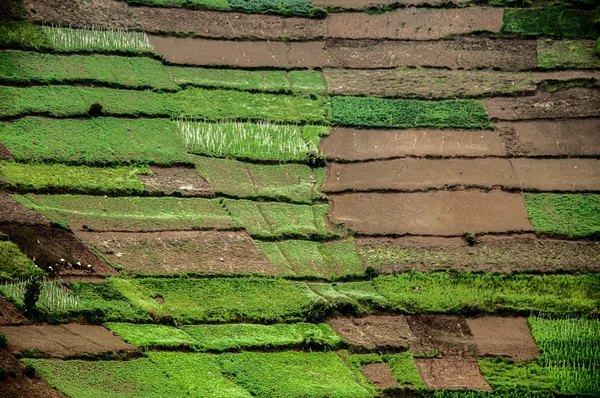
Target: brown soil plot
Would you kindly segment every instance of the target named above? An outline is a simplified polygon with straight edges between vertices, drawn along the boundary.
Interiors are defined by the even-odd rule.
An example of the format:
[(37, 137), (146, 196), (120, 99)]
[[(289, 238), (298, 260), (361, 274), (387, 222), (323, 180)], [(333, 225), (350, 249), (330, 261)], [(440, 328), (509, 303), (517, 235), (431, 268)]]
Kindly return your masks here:
[(437, 5), (446, 4), (444, 3), (461, 4), (466, 3), (470, 0), (454, 0), (450, 2), (443, 0), (313, 0), (311, 5), (318, 7), (336, 7), (350, 9), (358, 9), (367, 7), (386, 6), (395, 4), (408, 5), (418, 5), (422, 4)]
[(0, 160), (12, 160), (13, 158), (13, 156), (11, 152), (0, 142)]
[(332, 220), (343, 224), (360, 234), (373, 235), (427, 235), (456, 236), (468, 233), (533, 232), (522, 197), (519, 193), (509, 193), (496, 190), (488, 192), (473, 190), (464, 191), (442, 191), (419, 193), (389, 193), (345, 194), (332, 196), (333, 203), (330, 213)]
[(540, 352), (533, 338), (526, 318), (522, 317), (511, 317), (485, 316), (484, 317), (467, 319), (467, 322), (477, 346), (479, 356), (489, 355), (510, 357), (513, 361), (528, 360), (532, 360), (539, 356)]
[(199, 176), (195, 169), (191, 168), (175, 167), (156, 167), (151, 167), (152, 175), (139, 175), (138, 177), (143, 183), (146, 190), (150, 192), (159, 192), (165, 194), (170, 195), (176, 192), (186, 196), (212, 196), (214, 193), (211, 188), (210, 183), (203, 178)]
[(18, 223), (29, 224), (48, 225), (49, 223), (42, 215), (22, 205), (17, 201), (13, 199), (5, 192), (0, 192), (0, 224), (5, 223)]
[(0, 294), (0, 325), (20, 325), (29, 323), (28, 319), (24, 316), (21, 310), (14, 304), (8, 301), (4, 296)]
[(378, 388), (394, 388), (398, 387), (396, 380), (385, 363), (374, 363), (373, 364), (369, 364), (361, 366), (361, 370), (365, 377)]
[(435, 315), (418, 315), (416, 316), (408, 316), (407, 319), (410, 328), (416, 339), (411, 342), (410, 347), (411, 352), (419, 354), (424, 354), (434, 352), (440, 353), (444, 356), (465, 357), (475, 357), (477, 351), (476, 346), (467, 323), (465, 319), (457, 316)]
[(7, 350), (0, 350), (0, 367), (4, 368), (7, 372), (13, 370), (17, 372), (17, 378), (13, 378), (7, 375), (0, 383), (0, 395), (4, 398), (67, 398), (67, 396), (51, 387), (48, 383), (37, 377), (31, 379), (24, 374), (25, 364), (17, 359)]
[(420, 359), (415, 357), (415, 363), (426, 386), (430, 389), (461, 389), (493, 391), (481, 374), (476, 359), (466, 358)]
[(415, 338), (404, 316), (371, 315), (363, 318), (337, 317), (328, 319), (328, 322), (334, 331), (343, 337), (351, 344), (357, 346), (361, 346), (369, 350), (378, 349), (397, 351), (404, 351), (414, 342)]
[(527, 189), (543, 191), (600, 191), (600, 160), (596, 159), (536, 159), (518, 158), (510, 160), (520, 181), (523, 189)]

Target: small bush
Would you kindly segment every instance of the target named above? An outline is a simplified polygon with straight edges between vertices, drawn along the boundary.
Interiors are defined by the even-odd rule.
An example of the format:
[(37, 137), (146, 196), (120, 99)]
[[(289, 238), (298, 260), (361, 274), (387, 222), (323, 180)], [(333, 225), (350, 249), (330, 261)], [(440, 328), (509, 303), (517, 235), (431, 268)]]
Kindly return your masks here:
[(17, 374), (16, 370), (9, 370), (9, 372), (8, 373), (11, 378), (16, 379), (17, 375)]
[(7, 373), (5, 369), (3, 368), (5, 367), (0, 366), (0, 380), (4, 380), (6, 377), (6, 373)]
[(34, 366), (30, 364), (28, 366), (27, 364), (24, 370), (24, 374), (29, 378), (33, 378), (34, 377), (36, 372)]
[(42, 288), (42, 283), (34, 278), (26, 283), (25, 289), (24, 300), (24, 304), (26, 311), (31, 312), (35, 311), (37, 302), (40, 296)]
[(0, 349), (2, 349), (6, 348), (7, 343), (7, 339), (5, 335), (1, 334), (0, 335)]

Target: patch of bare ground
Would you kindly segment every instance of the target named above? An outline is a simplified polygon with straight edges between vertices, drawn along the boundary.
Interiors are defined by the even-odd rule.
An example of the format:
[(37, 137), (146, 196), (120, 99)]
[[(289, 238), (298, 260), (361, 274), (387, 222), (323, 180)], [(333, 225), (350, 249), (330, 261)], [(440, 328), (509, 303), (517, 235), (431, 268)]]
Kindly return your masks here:
[(513, 361), (528, 360), (533, 360), (541, 354), (533, 338), (526, 318), (522, 317), (512, 317), (482, 316), (484, 317), (467, 319), (467, 323), (470, 329), (477, 346), (479, 356), (501, 356), (510, 357)]
[(407, 322), (406, 317), (399, 315), (371, 315), (362, 318), (346, 317), (334, 317), (327, 320), (327, 321), (334, 331), (346, 339), (357, 351), (364, 350), (405, 351), (409, 345), (415, 343), (415, 338)]
[(503, 22), (503, 8), (490, 8), (472, 7), (461, 9), (428, 9), (411, 7), (377, 15), (370, 15), (366, 13), (340, 13), (330, 15), (327, 20), (328, 37), (335, 38), (427, 40), (440, 39), (453, 35), (457, 35), (483, 31), (492, 32), (500, 32)]
[(522, 196), (518, 193), (509, 193), (496, 190), (485, 192), (474, 190), (440, 191), (420, 193), (356, 193), (331, 196), (332, 200), (330, 215), (333, 221), (344, 224), (350, 229), (364, 235), (419, 235), (456, 236), (468, 233), (488, 233), (529, 232), (534, 230), (529, 222)]
[(5, 192), (0, 192), (0, 224), (9, 223), (38, 224), (36, 225), (49, 225), (49, 222), (40, 214), (29, 208), (22, 205), (17, 201), (13, 199)]
[(550, 93), (541, 91), (536, 95), (529, 97), (507, 98), (492, 98), (483, 100), (485, 107), (490, 118), (504, 120), (516, 120), (546, 118), (560, 118), (579, 117), (600, 116), (600, 89), (586, 88), (571, 88)]
[(335, 69), (327, 68), (323, 73), (326, 80), (329, 94), (337, 95), (372, 96), (394, 98), (416, 98), (423, 99), (464, 98), (524, 94), (533, 95), (537, 89), (534, 78), (530, 73), (520, 72), (472, 71), (410, 68), (369, 70), (357, 69)]
[(493, 391), (487, 382), (482, 376), (476, 359), (472, 358), (415, 358), (415, 363), (423, 381), (429, 389), (467, 389), (472, 390)]
[(25, 317), (20, 309), (14, 304), (7, 300), (4, 296), (0, 294), (0, 326), (5, 325), (20, 325), (29, 324), (29, 320)]
[(24, 373), (25, 365), (6, 350), (0, 350), (0, 366), (6, 370), (7, 374), (11, 371), (16, 371), (16, 377), (14, 378), (8, 375), (0, 382), (0, 396), (3, 398), (68, 398), (64, 394), (54, 389), (47, 383), (37, 376), (33, 378), (26, 377)]
[(279, 40), (284, 37), (294, 40), (322, 38), (327, 35), (326, 20), (276, 16), (278, 15), (271, 15), (225, 12), (203, 11), (197, 11), (179, 8), (145, 7), (136, 7), (131, 9), (144, 32), (159, 32), (163, 31), (191, 33), (197, 36), (220, 38), (255, 38)]
[(476, 357), (477, 349), (468, 325), (465, 319), (457, 316), (437, 315), (417, 315), (415, 316), (407, 316), (408, 323), (413, 334), (416, 338), (410, 342), (410, 351), (416, 354), (422, 354), (438, 353), (444, 356), (463, 357)]
[(24, 0), (23, 2), (29, 14), (30, 19), (37, 22), (54, 23), (65, 25), (71, 25), (75, 27), (88, 27), (92, 26), (110, 28), (124, 28), (135, 29), (140, 27), (126, 2), (110, 0)]
[(76, 237), (73, 233), (59, 228), (47, 226), (35, 226), (11, 223), (0, 225), (0, 230), (7, 234), (11, 240), (18, 245), (21, 250), (41, 268), (47, 270), (52, 267), (52, 273), (59, 275), (86, 275), (92, 272), (99, 275), (112, 275), (117, 274), (116, 270), (109, 266)]
[(98, 355), (111, 352), (130, 352), (138, 349), (134, 346), (126, 343), (114, 335), (108, 330), (102, 326), (73, 324), (63, 325), (38, 325), (16, 326), (0, 326), (0, 332), (7, 337), (7, 349), (14, 353), (20, 353), (27, 350), (36, 350), (54, 357), (68, 357), (86, 355)]
[(337, 127), (332, 130), (330, 135), (321, 140), (322, 151), (325, 157), (330, 160), (356, 161), (386, 159), (398, 157), (411, 156), (421, 157), (426, 156), (441, 156), (445, 157), (460, 156), (470, 157), (481, 156), (502, 156), (506, 155), (503, 145), (497, 133), (490, 130), (442, 130), (426, 129), (382, 130), (359, 129)]
[(184, 196), (213, 196), (214, 194), (210, 183), (199, 175), (194, 168), (172, 167), (161, 167), (151, 166), (152, 175), (137, 175), (143, 183), (146, 190), (150, 192), (159, 192), (168, 195), (178, 193)]
[(454, 40), (432, 41), (392, 41), (329, 39), (326, 43), (327, 63), (329, 67), (346, 68), (366, 68), (373, 69), (403, 66), (414, 67), (437, 67), (455, 69), (467, 69), (490, 68), (513, 71), (532, 69), (537, 66), (536, 40), (493, 39), (484, 37), (460, 37)]
[(12, 160), (13, 158), (13, 156), (11, 152), (0, 142), (0, 160)]
[(477, 237), (477, 244), (471, 246), (462, 238), (420, 237), (383, 238), (359, 238), (355, 240), (358, 254), (365, 266), (370, 266), (383, 273), (391, 273), (411, 271), (420, 271), (429, 272), (445, 270), (460, 272), (510, 273), (515, 272), (540, 272), (549, 273), (558, 271), (577, 272), (600, 272), (600, 242), (566, 241), (550, 239), (540, 239), (531, 234), (510, 236), (496, 236), (492, 235)]
[(386, 364), (382, 363), (373, 363), (371, 364), (363, 365), (361, 368), (363, 375), (372, 383), (377, 387), (382, 389), (387, 388), (397, 388), (398, 386), (395, 377), (391, 373), (389, 369)]
[(404, 191), (408, 192), (435, 189), (442, 189), (448, 187), (502, 187), (510, 189), (519, 189), (519, 181), (508, 159), (491, 158), (485, 159), (424, 159), (407, 158), (371, 162), (349, 163), (344, 164), (336, 163), (329, 163), (327, 171), (327, 178), (323, 188), (324, 192), (361, 192), (377, 190)]
[(600, 159), (539, 159), (517, 158), (510, 160), (520, 181), (522, 188), (528, 190), (551, 191), (578, 191), (583, 192), (596, 191), (600, 191)]
[(451, 1), (443, 0), (313, 0), (311, 5), (318, 7), (329, 7), (336, 8), (336, 7), (348, 9), (358, 9), (370, 7), (387, 6), (396, 5), (394, 4), (400, 5), (411, 6), (424, 4), (433, 5), (439, 5), (451, 3), (454, 4), (465, 4), (469, 2), (469, 0), (455, 0)]
[(246, 232), (188, 231), (184, 232), (126, 233), (103, 233), (81, 232), (76, 235), (100, 253), (112, 264), (135, 274), (201, 273), (206, 274), (229, 274), (252, 273), (274, 275), (278, 274), (278, 270), (271, 264)]
[(600, 119), (584, 119), (546, 120), (495, 123), (494, 128), (500, 134), (509, 154), (517, 156), (600, 156)]

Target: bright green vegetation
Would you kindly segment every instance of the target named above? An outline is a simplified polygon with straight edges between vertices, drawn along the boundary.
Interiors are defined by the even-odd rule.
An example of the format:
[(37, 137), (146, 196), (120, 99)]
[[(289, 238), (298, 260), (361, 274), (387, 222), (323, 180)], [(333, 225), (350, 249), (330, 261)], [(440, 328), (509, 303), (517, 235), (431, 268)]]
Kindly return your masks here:
[(483, 375), (495, 392), (518, 392), (555, 393), (557, 390), (554, 384), (549, 378), (546, 369), (537, 364), (514, 364), (503, 358), (499, 358), (491, 359), (487, 358), (478, 360), (479, 365)]
[[(61, 282), (55, 281), (49, 281), (43, 278), (41, 281), (41, 289), (39, 298), (36, 304), (38, 310), (53, 311), (67, 311), (79, 307), (79, 301), (77, 297), (63, 291)], [(19, 306), (24, 306), (24, 298), (26, 291), (26, 281), (11, 282), (6, 284), (0, 285), (0, 292)]]
[(44, 30), (41, 26), (22, 21), (15, 21), (7, 19), (0, 19), (0, 48), (12, 48), (23, 49), (44, 50), (50, 48), (50, 44)]
[(0, 81), (5, 83), (66, 84), (79, 83), (90, 84), (105, 84), (115, 87), (135, 89), (146, 88), (175, 91), (179, 89), (178, 85), (173, 81), (160, 61), (144, 57), (130, 57), (106, 55), (57, 55), (41, 53), (8, 50), (0, 52)]
[(103, 168), (83, 166), (69, 166), (61, 164), (26, 164), (0, 161), (0, 177), (4, 179), (6, 185), (15, 190), (20, 191), (77, 193), (90, 194), (139, 195), (145, 192), (143, 184), (137, 175), (142, 174), (152, 174), (149, 167), (145, 166), (135, 167), (121, 167)]
[(230, 9), (228, 0), (126, 0), (128, 4), (167, 7), (182, 7), (192, 9), (197, 9), (201, 10), (203, 9), (226, 10)]
[(278, 13), (286, 15), (292, 15), (309, 16), (313, 12), (310, 0), (126, 0), (130, 4), (135, 4), (151, 6), (168, 7), (180, 7), (198, 10), (206, 9), (223, 10), (227, 10), (232, 9), (237, 10), (241, 10), (253, 13)]
[(416, 390), (423, 390), (426, 388), (415, 365), (413, 357), (410, 352), (404, 352), (400, 353), (383, 355), (383, 360), (388, 366), (392, 374), (395, 378), (399, 385), (409, 385)]
[(128, 361), (86, 361), (76, 360), (62, 361), (46, 359), (24, 359), (25, 363), (34, 366), (36, 371), (51, 385), (69, 396), (81, 398), (109, 398), (128, 397), (149, 398), (182, 397), (188, 396), (185, 389), (174, 380), (166, 375), (161, 368), (157, 366), (148, 358), (142, 358)]
[(470, 100), (423, 101), (417, 100), (397, 100), (356, 97), (332, 97), (333, 124), (340, 125), (372, 127), (407, 128), (422, 127), (455, 128), (487, 128), (491, 126), (484, 107), (480, 101)]
[(92, 113), (90, 106), (101, 107), (96, 113), (107, 115), (164, 117), (179, 116), (202, 118), (208, 120), (238, 119), (247, 120), (269, 120), (279, 122), (320, 123), (328, 122), (331, 113), (328, 98), (321, 96), (308, 97), (293, 95), (283, 95), (243, 92), (227, 90), (209, 90), (197, 88), (190, 88), (174, 93), (160, 93), (148, 91), (126, 90), (63, 86), (10, 87), (2, 86), (0, 90), (0, 117), (14, 117), (40, 113), (60, 117), (86, 116)]
[(260, 348), (309, 347), (327, 349), (334, 349), (339, 347), (345, 342), (326, 323), (314, 324), (304, 323), (267, 325), (247, 324), (201, 325), (189, 325), (179, 329), (174, 327), (158, 325), (140, 325), (124, 323), (107, 323), (105, 326), (129, 343), (144, 349), (185, 347), (200, 352), (207, 351), (218, 352), (243, 349)]
[(176, 124), (168, 120), (130, 119), (114, 118), (70, 119), (58, 119), (35, 117), (27, 117), (11, 122), (0, 123), (0, 140), (9, 150), (18, 162), (56, 162), (68, 164), (98, 165), (143, 164), (151, 164), (163, 166), (192, 163), (177, 134)]
[(324, 80), (320, 72), (314, 71), (288, 71), (288, 77), (291, 84), (290, 89), (294, 92), (319, 93), (321, 94), (325, 92), (325, 85)]
[(600, 57), (595, 52), (595, 42), (588, 40), (550, 40), (538, 39), (537, 43), (538, 63), (538, 67), (544, 69), (553, 69), (557, 68), (566, 69), (588, 69), (600, 68)]
[(211, 229), (233, 229), (237, 227), (216, 199), (160, 197), (109, 197), (62, 195), (14, 195), (14, 197), (24, 205), (42, 213), (56, 223), (69, 226), (73, 229), (81, 229), (117, 231), (135, 231)]
[(570, 9), (559, 7), (551, 8), (517, 9), (508, 9), (504, 10), (502, 33), (518, 33), (525, 36), (550, 36), (565, 37), (588, 38), (593, 39), (597, 37), (597, 33), (594, 24), (595, 11), (589, 11)]
[(572, 238), (592, 237), (600, 235), (600, 195), (590, 194), (524, 194), (525, 201), (530, 220), (535, 229), (538, 234), (545, 234), (566, 236)]
[(149, 359), (157, 366), (174, 382), (185, 390), (188, 396), (208, 398), (251, 398), (250, 394), (223, 376), (218, 362), (218, 358), (207, 354), (174, 353), (166, 352), (152, 352), (148, 354)]
[(278, 353), (261, 353), (245, 352), (238, 354), (224, 354), (218, 357), (224, 373), (237, 384), (244, 388), (253, 395), (266, 398), (275, 397), (279, 398), (296, 397), (324, 397), (335, 398), (350, 397), (357, 398), (374, 396), (363, 387), (356, 383), (353, 373), (336, 353), (306, 353), (290, 351)]
[(292, 240), (277, 242), (256, 242), (258, 246), (270, 261), (284, 276), (299, 277), (336, 278), (363, 275), (364, 271), (362, 264), (356, 253), (353, 239), (323, 243), (312, 241), (302, 241)]
[(328, 210), (328, 205), (300, 205), (270, 202), (257, 202), (246, 200), (237, 200), (223, 199), (223, 203), (226, 209), (236, 223), (247, 230), (253, 237), (266, 239), (283, 238), (325, 239), (335, 236), (335, 233), (329, 230), (325, 221)]
[[(276, 279), (252, 278), (170, 279), (145, 278), (136, 280), (116, 279), (111, 280), (117, 289), (135, 305), (153, 314), (160, 319), (175, 319), (184, 323), (206, 323), (244, 321), (264, 322), (299, 321), (311, 320), (323, 316), (318, 307), (323, 304), (322, 299), (311, 292), (304, 283), (294, 283)], [(162, 297), (164, 304), (158, 304), (155, 297)]]
[(209, 181), (213, 190), (217, 193), (231, 197), (242, 198), (272, 198), (295, 203), (312, 203), (316, 200), (324, 197), (318, 190), (322, 186), (325, 175), (325, 169), (312, 169), (305, 165), (295, 164), (273, 165), (257, 165), (245, 163), (229, 159), (222, 159), (202, 157), (194, 157), (197, 173)]
[(203, 121), (179, 119), (177, 123), (180, 131), (180, 135), (188, 151), (199, 155), (220, 156), (231, 156), (242, 159), (286, 162), (287, 161), (309, 161), (320, 157), (319, 141), (321, 136), (329, 134), (329, 128), (321, 126), (308, 126), (302, 127), (295, 125), (274, 124), (266, 121), (255, 123), (231, 122), (209, 123)]
[(34, 266), (34, 263), (22, 253), (17, 245), (9, 241), (0, 241), (0, 280), (9, 280), (22, 279), (38, 275), (40, 276), (45, 274), (42, 270)]

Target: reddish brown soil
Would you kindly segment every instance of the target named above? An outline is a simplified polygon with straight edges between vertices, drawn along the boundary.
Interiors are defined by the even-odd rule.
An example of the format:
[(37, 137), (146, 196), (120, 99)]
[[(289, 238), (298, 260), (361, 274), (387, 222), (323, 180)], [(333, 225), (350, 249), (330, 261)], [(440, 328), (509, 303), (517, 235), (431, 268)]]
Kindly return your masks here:
[(328, 164), (327, 178), (323, 188), (324, 192), (338, 192), (379, 190), (412, 191), (435, 189), (440, 189), (448, 187), (503, 187), (511, 189), (519, 189), (519, 181), (508, 159), (491, 158), (485, 159), (422, 159), (406, 158), (400, 159), (345, 164), (333, 163)]
[(159, 167), (151, 166), (152, 175), (139, 175), (138, 177), (143, 183), (146, 190), (152, 192), (159, 192), (165, 194), (170, 195), (176, 192), (184, 196), (210, 196), (215, 195), (209, 182), (200, 176), (194, 168), (172, 167)]
[(495, 128), (502, 136), (508, 151), (511, 155), (528, 156), (600, 156), (600, 119), (568, 119), (566, 120), (543, 120), (496, 123)]
[(398, 387), (396, 380), (385, 363), (374, 363), (372, 364), (368, 364), (361, 367), (362, 372), (366, 378), (378, 388), (394, 388)]
[(515, 71), (536, 68), (537, 62), (536, 40), (520, 40), (492, 39), (481, 37), (461, 37), (455, 40), (417, 42), (411, 41), (388, 41), (331, 39), (327, 41), (326, 49), (328, 65), (332, 67), (345, 68), (367, 68), (372, 69), (402, 66), (439, 67), (455, 69), (466, 69), (491, 68)]
[(40, 214), (22, 205), (17, 201), (13, 199), (5, 192), (0, 192), (0, 224), (18, 222), (18, 223), (47, 225), (48, 221)]
[(404, 316), (371, 315), (363, 318), (335, 317), (327, 321), (334, 331), (343, 337), (352, 345), (362, 347), (369, 350), (379, 349), (388, 350), (399, 350), (403, 351), (415, 342), (415, 338), (411, 331), (406, 319)]
[[(58, 228), (46, 226), (31, 226), (19, 224), (5, 224), (0, 226), (0, 230), (9, 235), (10, 240), (17, 244), (21, 250), (41, 268), (47, 270), (49, 266), (53, 267), (54, 272), (60, 275), (79, 274), (90, 274), (87, 265), (92, 265), (95, 274), (104, 275), (115, 275), (116, 271), (97, 256), (72, 233)], [(65, 260), (65, 265), (61, 266), (61, 259)], [(77, 265), (77, 261), (81, 263), (81, 266)]]
[(596, 159), (536, 159), (518, 158), (510, 160), (524, 189), (544, 191), (600, 191), (600, 160)]
[(522, 197), (519, 193), (508, 193), (496, 190), (488, 192), (473, 190), (465, 191), (441, 191), (421, 193), (400, 193), (390, 194), (382, 193), (332, 195), (333, 204), (330, 213), (332, 220), (343, 224), (360, 234), (373, 235), (402, 235), (406, 234), (419, 235), (455, 236), (470, 233), (533, 232)]
[(91, 247), (97, 250), (111, 263), (122, 267), (131, 273), (148, 274), (160, 274), (188, 272), (193, 273), (223, 274), (232, 273), (255, 273), (275, 275), (279, 272), (266, 258), (246, 232), (189, 231), (185, 232), (127, 233), (98, 233), (82, 232), (77, 235)]
[[(368, 7), (383, 6), (387, 6), (395, 4), (410, 5), (418, 5), (422, 4), (437, 5), (445, 4), (451, 2), (444, 0), (315, 0), (311, 2), (314, 7), (336, 7), (350, 9), (358, 9)], [(457, 4), (461, 4), (466, 3), (470, 0), (454, 0), (450, 3)]]
[(0, 332), (7, 337), (7, 349), (13, 353), (17, 353), (27, 350), (36, 350), (54, 357), (62, 357), (77, 356), (87, 354), (101, 354), (109, 352), (134, 351), (136, 347), (124, 342), (102, 326), (71, 324), (64, 325), (39, 325), (17, 326), (0, 326)]
[[(0, 366), (6, 370), (7, 375), (4, 380), (0, 381), (0, 396), (3, 398), (66, 398), (67, 396), (53, 388), (37, 376), (32, 379), (28, 378), (24, 373), (25, 365), (20, 361), (10, 354), (8, 350), (0, 350)], [(11, 370), (17, 371), (17, 375), (14, 379), (7, 374)]]
[(466, 321), (464, 318), (456, 316), (436, 315), (418, 315), (416, 316), (408, 316), (407, 319), (410, 328), (416, 339), (410, 343), (410, 351), (416, 354), (423, 354), (437, 352), (444, 356), (465, 357), (475, 357), (477, 350), (476, 346)]
[(428, 40), (444, 38), (453, 35), (465, 34), (477, 31), (500, 32), (503, 22), (503, 8), (487, 8), (473, 7), (462, 9), (427, 9), (411, 7), (377, 15), (370, 15), (366, 13), (347, 13), (331, 14), (327, 20), (328, 36), (332, 38)]
[(391, 69), (333, 69), (329, 68), (324, 70), (324, 75), (327, 82), (328, 92), (335, 95), (376, 96), (378, 97), (401, 98), (437, 99), (462, 97), (460, 98), (525, 94), (531, 95), (535, 94), (537, 87), (531, 74), (522, 72), (470, 71), (438, 69), (415, 69), (411, 68)]
[(131, 9), (144, 31), (151, 32), (169, 31), (174, 32), (189, 32), (202, 37), (227, 38), (243, 38), (280, 39), (284, 37), (291, 39), (312, 39), (325, 37), (327, 33), (326, 20), (299, 18), (293, 18), (271, 15), (225, 12), (197, 11), (173, 8), (151, 7), (136, 7)]
[(7, 300), (4, 296), (0, 294), (0, 325), (17, 325), (28, 324), (29, 322), (17, 306)]
[(517, 120), (543, 118), (582, 117), (589, 116), (600, 116), (600, 90), (589, 88), (572, 88), (551, 93), (541, 91), (535, 96), (530, 97), (508, 98), (496, 98), (486, 99), (483, 101), (490, 118), (505, 120)]
[(28, 11), (32, 20), (39, 22), (86, 27), (94, 26), (98, 27), (115, 28), (123, 27), (130, 28), (140, 28), (134, 16), (125, 2), (110, 0), (24, 0), (23, 2)]
[(12, 160), (13, 158), (13, 156), (11, 152), (1, 143), (0, 144), (0, 160)]
[(416, 358), (415, 363), (426, 386), (430, 389), (462, 389), (492, 391), (491, 387), (482, 376), (476, 359), (466, 358), (446, 358), (440, 359), (436, 358), (428, 359), (422, 359)]
[(521, 360), (533, 360), (540, 354), (539, 350), (533, 338), (526, 318), (520, 317), (507, 317), (486, 316), (479, 318), (466, 319), (477, 346), (478, 351), (478, 355), (506, 356), (516, 361)]
[(336, 127), (330, 134), (321, 141), (322, 151), (328, 160), (370, 160), (409, 156), (504, 156), (506, 153), (498, 135), (494, 131), (486, 130), (442, 130), (420, 129), (394, 130), (370, 130)]

